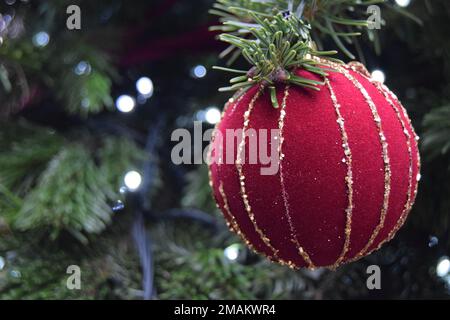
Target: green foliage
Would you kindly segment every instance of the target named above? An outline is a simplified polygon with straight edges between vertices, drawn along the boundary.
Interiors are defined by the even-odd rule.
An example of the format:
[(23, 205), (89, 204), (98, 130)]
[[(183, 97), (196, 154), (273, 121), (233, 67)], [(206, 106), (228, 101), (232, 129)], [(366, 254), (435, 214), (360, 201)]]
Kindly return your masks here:
[(138, 149), (134, 143), (124, 138), (100, 137), (96, 146), (87, 144), (81, 139), (69, 143), (57, 134), (42, 128), (23, 128), (17, 135), (23, 139), (9, 140), (18, 127), (10, 130), (6, 129), (2, 134), (0, 158), (1, 167), (0, 174), (0, 206), (2, 213), (10, 223), (12, 228), (22, 231), (39, 230), (47, 230), (53, 240), (66, 230), (81, 241), (87, 241), (86, 234), (94, 234), (103, 231), (110, 222), (113, 213), (111, 207), (121, 197), (119, 193), (120, 181), (127, 170), (143, 158), (143, 152)]
[[(0, 256), (5, 260), (5, 266), (0, 272), (0, 299), (84, 299), (139, 299), (141, 278), (139, 271), (139, 263), (132, 243), (127, 234), (130, 222), (122, 221), (123, 225), (108, 232), (101, 241), (95, 242), (88, 247), (80, 246), (65, 246), (65, 250), (61, 250), (60, 246), (38, 238), (32, 234), (18, 236), (2, 235), (0, 242)], [(81, 290), (69, 290), (66, 285), (69, 275), (65, 272), (70, 265), (79, 265), (81, 272)]]
[(427, 155), (428, 160), (431, 160), (439, 156), (447, 155), (450, 150), (450, 106), (446, 106), (434, 109), (426, 115), (423, 122), (424, 130), (422, 141), (422, 149)]
[[(424, 162), (423, 167), (423, 172), (424, 180), (422, 184), (418, 205), (420, 209), (420, 214), (414, 217), (414, 223), (421, 227), (425, 226), (435, 234), (440, 236), (447, 233), (450, 225), (450, 199), (448, 196), (450, 189), (450, 106), (436, 107), (424, 116), (423, 124), (423, 132), (421, 142), (421, 151)], [(429, 221), (429, 212), (433, 212), (433, 222)], [(446, 242), (450, 244), (450, 238)]]
[[(138, 146), (129, 139), (122, 137), (121, 138), (108, 136), (104, 136), (102, 139), (102, 147), (96, 151), (96, 157), (101, 164), (100, 170), (102, 171), (101, 173), (105, 178), (108, 184), (112, 186), (118, 186), (122, 184), (123, 178), (123, 174), (127, 171), (134, 168), (149, 157), (144, 150), (139, 149)], [(114, 191), (118, 188), (114, 187)]]
[[(384, 0), (346, 0), (342, 1), (320, 0), (271, 0), (263, 1), (241, 0), (218, 0), (214, 5), (214, 9), (209, 12), (219, 16), (223, 25), (215, 27), (212, 30), (219, 30), (226, 33), (243, 36), (247, 36), (250, 32), (241, 27), (252, 27), (257, 28), (261, 26), (254, 18), (254, 14), (258, 14), (266, 17), (272, 17), (280, 13), (290, 12), (298, 18), (303, 20), (307, 24), (311, 25), (313, 31), (311, 36), (320, 49), (322, 42), (326, 37), (331, 37), (340, 50), (351, 59), (355, 58), (347, 47), (347, 44), (359, 46), (354, 37), (361, 35), (362, 31), (367, 32), (369, 38), (378, 46), (378, 39), (374, 30), (367, 28), (369, 24), (367, 20), (368, 16), (367, 10), (368, 6), (385, 2)], [(225, 56), (234, 51), (235, 47), (231, 46), (221, 54)], [(230, 58), (230, 64), (239, 54), (239, 50)]]
[[(352, 29), (366, 29), (375, 40), (373, 32), (368, 26), (367, 13), (354, 8), (365, 8), (369, 5), (384, 1), (318, 1), (270, 0), (266, 1), (224, 0), (218, 0), (211, 13), (220, 16), (221, 25), (211, 28), (223, 32), (218, 38), (231, 45), (220, 55), (223, 57), (235, 51), (228, 63), (230, 64), (242, 53), (243, 57), (254, 67), (249, 71), (215, 67), (222, 70), (242, 74), (230, 80), (231, 86), (219, 91), (246, 90), (255, 84), (269, 85), (273, 106), (277, 108), (278, 104), (274, 83), (290, 83), (318, 90), (322, 82), (295, 75), (293, 71), (297, 68), (301, 68), (323, 77), (327, 76), (327, 68), (320, 68), (317, 62), (311, 57), (335, 54), (337, 51), (316, 51), (317, 45), (321, 46), (319, 41), (314, 42), (314, 32), (320, 34), (319, 39), (326, 35), (331, 37), (342, 52), (353, 59), (353, 55), (344, 44), (344, 42), (352, 44), (352, 38), (361, 34)], [(353, 11), (351, 16), (346, 15), (346, 11)], [(360, 21), (353, 17), (364, 17)]]
[[(218, 232), (193, 223), (180, 222), (175, 224), (164, 223), (152, 226), (151, 230), (155, 244), (156, 272), (156, 280), (159, 297), (166, 299), (252, 299), (368, 299), (377, 297), (377, 293), (366, 289), (367, 267), (371, 265), (380, 265), (382, 272), (382, 296), (391, 299), (403, 299), (423, 297), (443, 298), (448, 297), (446, 290), (434, 273), (436, 252), (426, 245), (427, 238), (423, 239), (422, 235), (415, 229), (409, 229), (409, 233), (402, 229), (400, 235), (373, 254), (357, 262), (343, 266), (335, 271), (320, 269), (315, 271), (303, 270), (294, 271), (282, 266), (268, 262), (265, 258), (251, 254), (240, 239), (223, 228)], [(224, 254), (224, 249), (231, 245), (239, 247), (239, 258), (235, 261), (228, 260)], [(190, 181), (207, 181), (207, 172), (201, 167), (191, 173)], [(197, 192), (197, 199), (208, 199), (211, 191), (198, 188), (193, 191), (186, 187), (187, 194)], [(212, 205), (207, 201), (197, 201), (197, 206), (203, 210)], [(423, 241), (423, 246), (413, 247), (415, 243)], [(417, 286), (411, 289), (412, 278)], [(191, 232), (182, 232), (188, 228)], [(422, 224), (428, 224), (426, 219)]]
[(30, 89), (24, 73), (22, 69), (19, 65), (0, 60), (0, 98), (2, 102), (2, 105), (0, 109), (0, 118), (3, 118), (13, 112), (18, 112), (30, 94)]
[[(302, 68), (323, 77), (327, 75), (325, 69), (317, 67), (319, 63), (313, 60), (310, 56), (319, 56), (333, 54), (336, 52), (321, 52), (312, 49), (312, 44), (309, 35), (309, 29), (302, 20), (293, 15), (286, 17), (280, 13), (270, 19), (264, 19), (251, 11), (250, 14), (260, 27), (258, 28), (241, 26), (241, 30), (247, 30), (256, 38), (251, 40), (228, 34), (221, 34), (220, 39), (233, 45), (241, 50), (243, 55), (250, 64), (254, 66), (250, 71), (223, 69), (235, 72), (242, 73), (243, 75), (230, 80), (232, 86), (228, 88), (222, 88), (221, 91), (235, 90), (240, 89), (247, 89), (256, 83), (262, 83), (273, 87), (274, 83), (281, 82), (290, 83), (318, 90), (317, 86), (323, 84), (322, 82), (298, 76), (292, 71), (298, 68)], [(235, 25), (235, 22), (225, 22), (226, 25)], [(273, 106), (278, 107), (277, 103)]]
[[(192, 224), (188, 227), (195, 231), (189, 235), (181, 231), (185, 228), (185, 223), (174, 225), (162, 224), (151, 229), (156, 240), (155, 246), (155, 254), (158, 267), (155, 279), (160, 299), (182, 299), (188, 297), (195, 300), (204, 299), (258, 299), (282, 297), (287, 291), (289, 287), (297, 283), (294, 271), (270, 263), (264, 260), (259, 260), (257, 264), (247, 265), (227, 260), (222, 249), (217, 245), (223, 242), (223, 236), (228, 234), (221, 233), (211, 236), (211, 230), (207, 230), (200, 226)], [(230, 244), (234, 242), (240, 242), (234, 237), (226, 242)], [(242, 246), (241, 254), (245, 254), (245, 250)], [(289, 282), (285, 281), (289, 278)]]
[[(48, 91), (53, 92), (57, 101), (67, 112), (84, 116), (104, 110), (113, 106), (113, 100), (110, 93), (113, 79), (117, 77), (116, 72), (112, 65), (110, 57), (104, 52), (105, 48), (100, 40), (86, 37), (82, 33), (71, 31), (60, 26), (65, 26), (65, 21), (57, 18), (59, 12), (65, 12), (65, 5), (72, 4), (64, 1), (47, 1), (36, 6), (39, 8), (29, 8), (34, 4), (22, 4), (18, 5), (14, 19), (11, 23), (15, 25), (16, 34), (12, 37), (6, 37), (0, 48), (0, 97), (2, 101), (0, 112), (3, 115), (18, 111), (26, 105), (30, 99), (35, 98), (36, 92)], [(46, 32), (50, 38), (47, 45), (40, 47), (33, 43), (36, 30)], [(84, 64), (83, 68), (76, 69), (80, 62)], [(32, 10), (37, 10), (38, 14), (30, 15)], [(26, 22), (27, 28), (18, 27)], [(17, 84), (11, 87), (11, 83)]]
[[(90, 56), (83, 52), (84, 60), (79, 59), (82, 54), (74, 55), (72, 64), (66, 58), (66, 64), (65, 71), (61, 76), (61, 81), (56, 81), (52, 82), (53, 89), (57, 92), (56, 96), (63, 102), (67, 111), (73, 114), (78, 114), (86, 116), (90, 113), (98, 113), (106, 108), (111, 109), (113, 106), (113, 100), (110, 94), (112, 84), (111, 75), (113, 71), (108, 61), (102, 52), (93, 52)], [(86, 63), (87, 67), (86, 74), (77, 75), (74, 71), (79, 63)]]
[(0, 184), (4, 187), (13, 191), (20, 196), (24, 195), (32, 186), (40, 172), (44, 170), (47, 164), (63, 145), (66, 141), (62, 137), (50, 129), (34, 126), (23, 121), (20, 121), (14, 125), (3, 123), (0, 133)]
[(188, 182), (186, 186), (183, 191), (182, 205), (186, 208), (201, 208), (206, 212), (214, 212), (217, 210), (216, 206), (209, 183), (208, 169), (207, 165), (201, 165), (198, 169), (191, 172), (187, 174), (187, 178)]
[(51, 230), (50, 236), (55, 239), (62, 229), (66, 229), (79, 238), (83, 239), (82, 232), (93, 233), (100, 233), (110, 221), (112, 212), (108, 202), (113, 200), (114, 195), (113, 191), (103, 175), (97, 174), (97, 168), (88, 150), (78, 143), (63, 148), (49, 163), (47, 167), (36, 182), (36, 188), (27, 195), (19, 211), (13, 219), (13, 226), (21, 231), (45, 228)]

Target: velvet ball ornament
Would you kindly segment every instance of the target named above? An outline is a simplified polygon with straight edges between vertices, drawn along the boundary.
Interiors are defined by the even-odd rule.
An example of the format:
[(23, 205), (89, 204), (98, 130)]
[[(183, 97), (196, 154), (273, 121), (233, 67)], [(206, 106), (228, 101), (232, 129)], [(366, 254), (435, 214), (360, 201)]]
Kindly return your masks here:
[[(216, 201), (231, 229), (239, 235), (249, 247), (273, 261), (295, 268), (307, 268), (326, 267), (332, 269), (370, 254), (392, 238), (404, 223), (414, 203), (420, 178), (420, 157), (418, 151), (418, 139), (404, 108), (394, 94), (384, 85), (373, 80), (362, 64), (354, 62), (344, 66), (326, 62), (337, 71), (330, 73), (320, 91), (294, 85), (282, 84), (276, 86), (279, 108), (273, 108), (269, 91), (262, 85), (256, 85), (244, 93), (235, 96), (226, 104), (221, 122), (217, 126), (210, 148), (210, 181)], [(276, 154), (279, 160), (277, 174), (261, 175), (261, 168), (268, 166), (259, 159), (255, 163), (248, 160), (249, 150), (251, 128), (259, 136), (262, 129), (275, 129), (278, 135)], [(299, 69), (296, 74), (310, 79), (322, 80), (315, 75)], [(241, 134), (227, 135), (227, 129), (241, 130)], [(270, 151), (272, 141), (269, 136), (266, 148)], [(220, 131), (222, 139), (216, 139)], [(236, 148), (227, 148), (232, 143)]]

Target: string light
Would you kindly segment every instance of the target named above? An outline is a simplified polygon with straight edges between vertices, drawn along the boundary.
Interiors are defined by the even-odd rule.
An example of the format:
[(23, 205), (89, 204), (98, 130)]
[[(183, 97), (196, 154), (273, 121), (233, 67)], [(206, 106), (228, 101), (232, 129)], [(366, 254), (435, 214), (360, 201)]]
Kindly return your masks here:
[(371, 74), (373, 80), (383, 83), (385, 82), (385, 75), (383, 71), (376, 69), (378, 70), (374, 70)]
[(127, 172), (124, 178), (124, 183), (127, 188), (131, 191), (135, 191), (138, 190), (142, 182), (142, 177), (140, 173), (136, 171), (131, 171)]
[(431, 248), (437, 245), (438, 245), (439, 241), (439, 239), (435, 236), (430, 236), (428, 246)]
[(115, 204), (112, 206), (112, 210), (115, 212), (123, 210), (125, 207), (124, 203), (120, 200), (117, 200)]
[(439, 277), (446, 277), (450, 272), (450, 261), (448, 257), (442, 257), (439, 261), (436, 268), (436, 272)]
[(154, 87), (153, 83), (151, 79), (147, 77), (142, 77), (136, 81), (136, 88), (139, 93), (146, 98), (148, 98), (152, 96), (154, 91)]
[(88, 109), (89, 108), (91, 104), (89, 98), (83, 98), (81, 102), (81, 105), (84, 109)]
[(208, 123), (213, 124), (215, 124), (219, 122), (221, 118), (221, 113), (219, 109), (215, 107), (211, 107), (207, 109), (205, 115), (205, 119)]
[(207, 74), (207, 69), (202, 65), (198, 65), (193, 68), (191, 73), (193, 77), (198, 78), (204, 78)]
[(47, 46), (50, 40), (50, 37), (48, 33), (44, 31), (42, 31), (37, 33), (36, 33), (33, 38), (33, 44), (37, 47), (43, 47)]
[(85, 61), (81, 61), (75, 66), (74, 71), (74, 73), (80, 76), (85, 74), (89, 74), (91, 71), (91, 67), (89, 63)]
[(401, 7), (406, 7), (410, 4), (411, 0), (395, 0), (396, 4)]
[(134, 110), (134, 109), (136, 105), (135, 99), (128, 95), (122, 95), (118, 97), (116, 101), (116, 106), (119, 111), (124, 113), (128, 113)]
[(227, 259), (231, 261), (235, 261), (238, 259), (239, 255), (240, 248), (239, 244), (234, 244), (232, 245), (231, 245), (224, 250), (224, 254)]
[(125, 194), (127, 192), (127, 188), (125, 186), (121, 186), (119, 190), (120, 194)]

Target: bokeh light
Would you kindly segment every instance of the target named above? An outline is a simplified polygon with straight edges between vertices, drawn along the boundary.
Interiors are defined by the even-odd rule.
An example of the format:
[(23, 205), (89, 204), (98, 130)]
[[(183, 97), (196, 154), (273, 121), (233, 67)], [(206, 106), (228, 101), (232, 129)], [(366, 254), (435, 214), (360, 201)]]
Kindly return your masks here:
[(116, 101), (116, 106), (119, 111), (124, 113), (128, 113), (134, 110), (136, 103), (134, 98), (128, 95), (122, 95), (118, 97)]
[(50, 37), (48, 33), (44, 31), (42, 31), (37, 33), (36, 33), (33, 38), (33, 44), (37, 47), (43, 47), (47, 46), (50, 40)]
[(372, 71), (371, 75), (373, 80), (383, 83), (385, 82), (385, 75), (383, 71), (377, 69), (377, 70)]
[(147, 77), (142, 77), (136, 81), (136, 88), (139, 93), (145, 97), (148, 98), (152, 96), (154, 91), (154, 87), (153, 83), (151, 79)]
[(127, 172), (124, 178), (124, 183), (128, 190), (132, 191), (136, 191), (140, 186), (142, 182), (142, 177), (140, 173), (136, 171), (131, 171)]

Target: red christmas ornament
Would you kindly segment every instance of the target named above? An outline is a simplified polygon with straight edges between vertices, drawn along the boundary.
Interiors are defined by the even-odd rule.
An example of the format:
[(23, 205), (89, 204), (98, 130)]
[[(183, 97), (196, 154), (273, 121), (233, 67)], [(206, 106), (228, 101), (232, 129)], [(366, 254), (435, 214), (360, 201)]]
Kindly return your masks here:
[[(338, 65), (328, 62), (338, 72), (331, 72), (320, 92), (299, 86), (278, 85), (276, 89), (280, 108), (273, 108), (269, 92), (261, 85), (255, 86), (239, 97), (232, 98), (225, 107), (223, 118), (216, 129), (224, 139), (213, 139), (211, 151), (210, 180), (215, 199), (229, 225), (251, 248), (272, 260), (296, 268), (336, 267), (368, 255), (391, 239), (404, 223), (414, 202), (420, 178), (420, 159), (416, 135), (406, 112), (394, 94), (384, 85), (371, 79), (369, 74), (362, 64), (354, 62), (347, 65)], [(227, 137), (226, 129), (242, 130), (243, 134), (251, 129), (279, 129), (279, 140), (277, 151), (280, 162), (276, 175), (262, 175), (260, 169), (266, 165), (249, 163), (248, 159), (241, 159), (242, 151), (247, 151), (249, 138)], [(218, 163), (218, 150), (223, 150), (222, 161), (227, 157), (227, 142), (237, 145), (231, 157), (233, 163)], [(321, 80), (315, 75), (300, 69), (296, 74), (310, 79)]]

